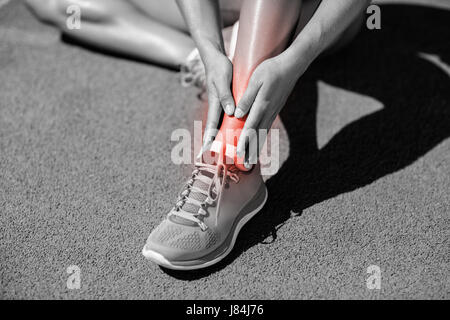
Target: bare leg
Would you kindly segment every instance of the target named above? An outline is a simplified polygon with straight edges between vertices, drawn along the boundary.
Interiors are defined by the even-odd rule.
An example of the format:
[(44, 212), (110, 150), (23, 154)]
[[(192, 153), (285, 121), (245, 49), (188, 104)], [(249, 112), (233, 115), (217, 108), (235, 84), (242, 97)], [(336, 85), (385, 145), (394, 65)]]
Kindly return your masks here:
[[(119, 0), (26, 0), (29, 6), (40, 19), (53, 24), (60, 28), (62, 32), (80, 42), (150, 62), (164, 65), (173, 68), (178, 68), (195, 47), (191, 38), (185, 33), (151, 18), (128, 1)], [(81, 29), (69, 30), (66, 26), (67, 16), (66, 12), (68, 5), (78, 5), (81, 10)], [(174, 17), (178, 10), (173, 0), (158, 1), (159, 8), (168, 15), (168, 20), (175, 24)], [(184, 23), (182, 19), (178, 23), (179, 27)]]
[[(232, 85), (234, 98), (237, 105), (247, 87), (250, 78), (254, 70), (261, 62), (282, 52), (286, 47), (293, 34), (298, 22), (300, 13), (301, 1), (295, 0), (245, 0), (241, 10), (239, 30), (236, 50), (233, 62), (233, 80)], [(218, 139), (225, 139), (224, 148), (229, 145), (236, 147), (237, 139), (236, 139), (245, 122), (245, 118), (239, 119), (225, 115), (223, 121)], [(237, 159), (235, 154), (234, 161), (240, 170), (246, 170), (242, 163), (242, 159)]]
[[(293, 1), (289, 0), (245, 0), (242, 7), (240, 18), (239, 32), (236, 53), (233, 62), (234, 67), (233, 82), (233, 94), (237, 105), (244, 92), (253, 70), (263, 61), (280, 53), (286, 48), (290, 40), (299, 35), (303, 29), (310, 20), (321, 3), (321, 0), (297, 0)], [(357, 19), (341, 37), (338, 42), (334, 44), (330, 50), (334, 50), (350, 40), (360, 28), (360, 19)]]
[[(235, 56), (233, 62), (234, 70), (232, 87), (236, 104), (238, 104), (246, 89), (251, 76), (254, 70), (261, 62), (282, 52), (287, 46), (290, 40), (297, 36), (301, 36), (301, 32), (312, 17), (322, 0), (293, 1), (289, 0), (245, 0), (241, 10), (238, 40)], [(246, 117), (239, 119), (225, 115), (216, 141), (224, 142), (223, 147), (230, 145), (235, 148), (241, 131), (244, 125)], [(361, 25), (361, 18), (352, 24), (336, 43), (326, 50), (325, 55), (337, 50), (349, 42), (357, 33)], [(234, 162), (240, 170), (247, 170), (242, 164), (244, 159), (238, 159), (234, 154)]]
[[(188, 35), (188, 31), (183, 18), (174, 0), (40, 0), (27, 0), (27, 4), (38, 17), (42, 20), (55, 25), (65, 34), (79, 42), (136, 58), (152, 63), (161, 64), (173, 68), (178, 68), (195, 47), (194, 43)], [(242, 0), (221, 0), (221, 9), (225, 27), (232, 25), (238, 18)], [(66, 28), (67, 7), (74, 4), (81, 8), (82, 29), (78, 30), (70, 30)]]
[[(80, 42), (134, 57), (152, 63), (162, 64), (177, 69), (194, 47), (194, 43), (187, 35), (187, 28), (174, 0), (27, 0), (27, 4), (40, 19), (58, 26), (64, 33)], [(220, 0), (221, 11), (225, 27), (232, 25), (238, 18), (243, 0)], [(68, 30), (65, 23), (67, 17), (66, 10), (68, 6), (74, 4), (80, 6), (82, 13), (82, 30)], [(299, 33), (309, 20), (319, 4), (321, 0), (305, 0), (303, 6), (296, 33)], [(357, 31), (354, 25), (344, 37), (350, 40)], [(341, 46), (346, 40), (336, 45)]]

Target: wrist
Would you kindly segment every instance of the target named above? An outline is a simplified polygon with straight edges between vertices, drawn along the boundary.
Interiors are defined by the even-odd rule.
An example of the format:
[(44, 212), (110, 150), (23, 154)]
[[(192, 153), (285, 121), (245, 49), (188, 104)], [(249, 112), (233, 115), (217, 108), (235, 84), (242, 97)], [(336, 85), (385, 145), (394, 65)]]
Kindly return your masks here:
[(303, 74), (312, 62), (320, 55), (323, 50), (323, 40), (322, 33), (319, 28), (315, 28), (315, 33), (308, 32), (304, 32), (299, 36), (295, 40), (281, 55), (283, 60), (288, 64), (291, 69), (295, 70), (299, 75)]
[(195, 37), (194, 40), (197, 47), (199, 51), (203, 61), (205, 65), (213, 61), (218, 54), (224, 54), (225, 50), (224, 51), (223, 40), (221, 39), (212, 39), (204, 36), (202, 37)]
[(220, 61), (222, 61), (220, 59), (226, 56), (226, 55), (223, 49), (212, 44), (206, 44), (198, 47), (201, 57), (206, 69), (208, 70)]
[(277, 57), (279, 60), (278, 64), (281, 66), (281, 69), (285, 70), (284, 74), (288, 74), (292, 77), (294, 81), (297, 81), (300, 77), (306, 70), (313, 61), (312, 54), (311, 56), (307, 56), (301, 53), (293, 51), (289, 51), (288, 49), (282, 53)]

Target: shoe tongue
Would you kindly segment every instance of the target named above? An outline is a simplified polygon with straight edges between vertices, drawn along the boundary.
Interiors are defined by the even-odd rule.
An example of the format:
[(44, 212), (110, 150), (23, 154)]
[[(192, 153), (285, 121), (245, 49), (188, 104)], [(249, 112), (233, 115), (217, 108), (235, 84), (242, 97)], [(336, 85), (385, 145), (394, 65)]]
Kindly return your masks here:
[[(198, 174), (197, 178), (194, 179), (194, 183), (191, 185), (194, 187), (201, 190), (201, 191), (208, 192), (209, 187), (209, 183), (210, 183), (214, 176), (214, 174), (210, 172), (206, 171), (200, 171)], [(196, 200), (200, 201), (204, 201), (207, 197), (205, 195), (196, 191), (191, 190), (188, 197), (193, 198)], [(201, 200), (196, 196), (200, 196), (204, 198)]]

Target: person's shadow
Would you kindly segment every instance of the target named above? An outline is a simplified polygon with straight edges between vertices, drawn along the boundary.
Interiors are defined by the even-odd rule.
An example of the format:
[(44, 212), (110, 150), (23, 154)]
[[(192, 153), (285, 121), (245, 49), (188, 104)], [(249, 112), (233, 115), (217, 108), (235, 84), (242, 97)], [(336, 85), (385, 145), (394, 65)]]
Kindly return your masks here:
[[(276, 240), (278, 227), (292, 217), (291, 211), (301, 214), (303, 209), (325, 200), (367, 185), (386, 175), (397, 171), (411, 164), (450, 136), (450, 75), (435, 64), (421, 57), (420, 53), (437, 55), (446, 65), (450, 64), (450, 27), (450, 11), (439, 9), (406, 5), (385, 5), (381, 7), (382, 19), (381, 30), (363, 30), (351, 44), (341, 52), (316, 62), (300, 80), (280, 115), (290, 140), (290, 155), (277, 174), (267, 181), (269, 199), (263, 210), (242, 229), (232, 253), (217, 265), (203, 270), (185, 272), (163, 269), (169, 274), (179, 279), (192, 280), (206, 276), (223, 268), (245, 251), (258, 243), (270, 243)], [(322, 148), (318, 149), (316, 140), (317, 84), (319, 80), (334, 86), (372, 97), (382, 102), (384, 108), (347, 125)]]

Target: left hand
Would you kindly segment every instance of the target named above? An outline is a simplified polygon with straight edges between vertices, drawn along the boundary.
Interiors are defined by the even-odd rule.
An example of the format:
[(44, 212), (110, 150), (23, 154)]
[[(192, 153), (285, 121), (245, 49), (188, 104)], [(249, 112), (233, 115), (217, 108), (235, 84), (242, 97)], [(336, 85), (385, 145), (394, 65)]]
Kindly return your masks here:
[[(256, 150), (258, 154), (253, 154), (245, 155), (246, 145), (246, 137), (248, 137), (250, 143), (255, 143), (256, 146), (259, 129), (269, 130), (274, 120), (285, 104), (298, 79), (305, 70), (307, 66), (301, 67), (295, 66), (281, 55), (272, 58), (268, 59), (261, 63), (254, 71), (250, 79), (248, 86), (235, 111), (234, 116), (238, 118), (243, 118), (248, 112), (248, 116), (238, 142), (237, 149), (237, 156), (247, 159), (249, 163), (255, 164), (264, 143), (264, 141), (258, 141), (258, 148), (248, 148), (249, 151)], [(253, 131), (257, 135), (249, 134)]]

